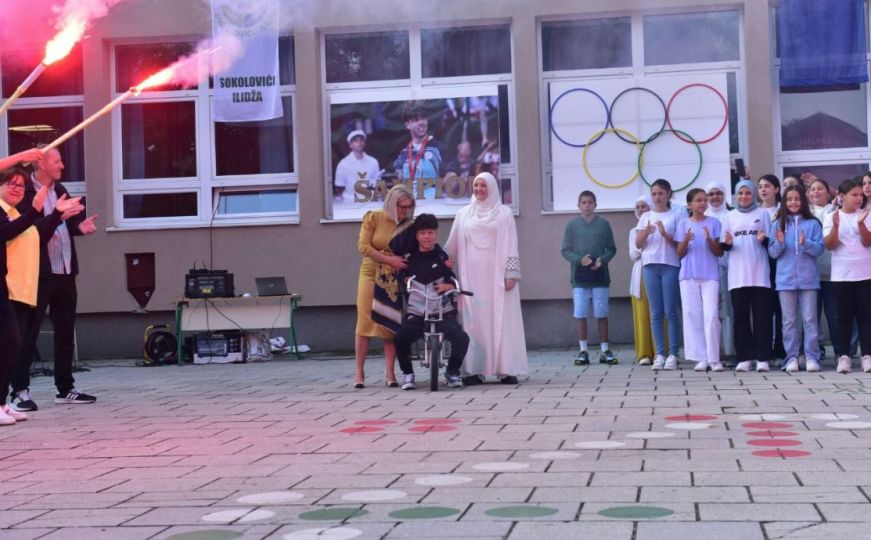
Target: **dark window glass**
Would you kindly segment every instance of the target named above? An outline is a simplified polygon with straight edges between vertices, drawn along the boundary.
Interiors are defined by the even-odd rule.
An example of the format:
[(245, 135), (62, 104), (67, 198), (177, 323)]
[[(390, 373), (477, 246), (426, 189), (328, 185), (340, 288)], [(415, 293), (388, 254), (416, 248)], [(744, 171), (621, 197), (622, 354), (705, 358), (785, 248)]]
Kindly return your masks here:
[(511, 155), (509, 112), (508, 93), (508, 89), (507, 85), (499, 85), (498, 90), (499, 112), (499, 125), (500, 147), (500, 159), (503, 164), (512, 162)]
[(295, 49), (294, 38), (290, 36), (279, 37), (279, 60), (280, 84), (285, 85), (290, 85), (295, 84)]
[(690, 13), (671, 15), (652, 15), (643, 17), (643, 26), (645, 65), (664, 65), (688, 63), (730, 61), (739, 60), (739, 24), (737, 11), (722, 11), (720, 12)]
[(164, 102), (166, 103), (122, 104), (122, 146), (123, 178), (128, 179), (192, 177), (197, 176), (196, 155), (195, 107), (193, 102)]
[(869, 163), (864, 163), (813, 165), (789, 166), (783, 168), (783, 177), (790, 176), (794, 176), (801, 179), (804, 184), (809, 187), (815, 178), (820, 178), (826, 180), (832, 190), (836, 190), (841, 181), (848, 178), (852, 178), (862, 175), (869, 170)]
[(295, 212), (297, 208), (297, 193), (295, 189), (285, 189), (281, 190), (259, 191), (237, 191), (221, 193), (218, 206), (218, 215), (224, 215), (261, 213)]
[(628, 67), (632, 65), (631, 21), (629, 17), (542, 23), (542, 54), (544, 71)]
[[(83, 94), (83, 82), (82, 53), (81, 46), (77, 45), (73, 48), (68, 56), (48, 66), (42, 74), (35, 80), (22, 97), (39, 97)], [(0, 66), (2, 66), (2, 87), (3, 97), (9, 97), (41, 61), (45, 51), (42, 47), (23, 50), (8, 49), (4, 48), (0, 54)]]
[[(8, 112), (8, 130), (10, 155), (33, 147), (40, 143), (48, 144), (83, 120), (83, 110), (81, 106), (25, 109), (13, 109)], [(84, 181), (84, 132), (80, 132), (58, 147), (65, 165), (63, 173), (63, 182)]]
[(406, 79), (410, 78), (410, 64), (409, 41), (407, 31), (358, 34), (344, 34), (325, 37), (326, 59), (326, 79), (328, 83)]
[(857, 88), (849, 90), (780, 94), (782, 151), (801, 150), (868, 147), (866, 83)]
[(138, 218), (184, 217), (197, 215), (197, 193), (163, 193), (161, 194), (124, 194), (123, 199), (123, 214), (125, 219)]
[(730, 153), (734, 154), (740, 152), (739, 143), (739, 121), (738, 112), (737, 89), (737, 79), (735, 73), (727, 73), (727, 99), (729, 111), (729, 122), (728, 126), (730, 138)]
[(287, 96), (282, 98), (284, 117), (265, 121), (229, 123), (215, 122), (215, 142), (216, 170), (218, 176), (265, 174), (294, 172), (293, 155), (292, 97)]
[[(119, 45), (115, 47), (116, 82), (116, 91), (123, 92), (143, 81), (149, 76), (172, 64), (180, 58), (194, 52), (194, 43), (158, 43), (154, 44)], [(170, 84), (151, 88), (151, 91), (177, 90), (184, 87), (177, 85)]]
[(425, 29), (421, 32), (422, 72), (424, 78), (483, 75), (505, 73), (511, 73), (511, 32), (508, 26), (492, 27), (452, 28)]

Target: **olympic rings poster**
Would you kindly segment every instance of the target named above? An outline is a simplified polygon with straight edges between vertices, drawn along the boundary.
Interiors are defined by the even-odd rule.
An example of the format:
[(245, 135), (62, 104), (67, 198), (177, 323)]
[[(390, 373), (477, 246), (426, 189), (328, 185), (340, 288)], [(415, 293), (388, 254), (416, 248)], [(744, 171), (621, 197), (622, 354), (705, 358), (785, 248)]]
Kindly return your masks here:
[(658, 178), (668, 179), (675, 191), (674, 200), (684, 204), (686, 191), (693, 187), (704, 187), (709, 181), (720, 180), (729, 185), (730, 177), (727, 89), (726, 74), (682, 75), (653, 75), (640, 79), (581, 79), (551, 83), (548, 115), (553, 169), (553, 192), (554, 210), (577, 210), (577, 195), (586, 188), (596, 193), (600, 210), (632, 210), (637, 197), (648, 192), (650, 184)]

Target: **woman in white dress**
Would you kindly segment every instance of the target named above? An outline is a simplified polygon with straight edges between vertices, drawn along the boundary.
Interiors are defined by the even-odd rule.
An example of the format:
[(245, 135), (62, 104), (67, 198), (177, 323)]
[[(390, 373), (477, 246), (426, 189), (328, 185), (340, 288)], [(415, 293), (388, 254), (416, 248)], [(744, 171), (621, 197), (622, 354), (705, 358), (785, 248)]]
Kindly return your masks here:
[(518, 376), (528, 374), (528, 363), (518, 284), (521, 279), (515, 221), (511, 209), (500, 202), (500, 194), (495, 177), (489, 173), (480, 173), (473, 182), (473, 196), (471, 202), (457, 213), (445, 249), (457, 265), (455, 269), (463, 288), (474, 292), (472, 297), (460, 296), (460, 317), (464, 330), (470, 335), (470, 346), (463, 365), (464, 385), (479, 384), (487, 377), (494, 375), (504, 384), (517, 384)]

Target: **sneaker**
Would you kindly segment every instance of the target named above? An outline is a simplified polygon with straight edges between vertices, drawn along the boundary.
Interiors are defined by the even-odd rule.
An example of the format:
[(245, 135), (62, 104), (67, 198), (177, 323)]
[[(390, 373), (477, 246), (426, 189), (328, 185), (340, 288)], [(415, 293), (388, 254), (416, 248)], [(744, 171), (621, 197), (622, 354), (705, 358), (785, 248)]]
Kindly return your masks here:
[(710, 367), (713, 372), (723, 372), (725, 369), (724, 365), (720, 362), (715, 362), (710, 364)]
[(11, 416), (5, 412), (5, 407), (0, 408), (0, 425), (14, 425), (16, 422), (15, 418)]
[(759, 372), (769, 372), (770, 370), (769, 362), (767, 361), (757, 361), (756, 366), (756, 371)]
[(864, 373), (871, 373), (871, 355), (864, 355), (861, 361), (862, 369)]
[(650, 365), (652, 360), (648, 357), (642, 357), (642, 358), (638, 360), (638, 365), (645, 366)]
[(678, 367), (678, 361), (675, 355), (670, 355), (665, 359), (664, 366), (664, 370), (676, 370)]
[(589, 355), (587, 351), (579, 351), (574, 361), (574, 365), (579, 366), (589, 365), (590, 361), (589, 359)]
[(849, 356), (843, 355), (839, 357), (837, 367), (837, 373), (845, 374), (851, 372), (851, 360)]
[(735, 368), (736, 373), (737, 372), (749, 372), (752, 366), (752, 361), (742, 361), (737, 364)]
[(709, 365), (707, 361), (701, 361), (696, 363), (694, 367), (694, 371), (697, 372), (705, 372), (709, 369)]
[(462, 388), (463, 386), (462, 378), (457, 374), (446, 374), (446, 382), (448, 387), (455, 388)]
[(506, 376), (498, 380), (502, 384), (508, 384), (515, 385), (519, 383), (519, 382), (516, 376)]
[(401, 387), (402, 390), (412, 390), (416, 388), (415, 383), (415, 375), (412, 373), (408, 374), (403, 374), (403, 383)]
[(615, 365), (618, 364), (618, 359), (611, 350), (601, 351), (600, 353), (598, 361), (601, 364)]
[(0, 410), (1, 410), (7, 415), (13, 418), (16, 422), (27, 421), (28, 415), (24, 412), (20, 412), (15, 410), (7, 404), (7, 405), (0, 406)]
[(97, 398), (81, 392), (73, 388), (66, 393), (65, 395), (60, 393), (56, 394), (54, 401), (57, 404), (90, 404), (95, 402)]
[(820, 372), (821, 368), (819, 361), (812, 359), (807, 359), (806, 364), (806, 372)]
[(799, 360), (796, 358), (791, 358), (786, 361), (782, 371), (793, 373), (791, 372), (798, 372), (800, 368), (799, 367)]
[(13, 394), (11, 404), (12, 408), (17, 411), (35, 411), (39, 409), (36, 404), (32, 399), (29, 393), (29, 389), (24, 389)]
[(664, 366), (665, 360), (665, 358), (661, 355), (656, 355), (653, 361), (652, 368), (650, 368), (654, 371), (662, 370)]

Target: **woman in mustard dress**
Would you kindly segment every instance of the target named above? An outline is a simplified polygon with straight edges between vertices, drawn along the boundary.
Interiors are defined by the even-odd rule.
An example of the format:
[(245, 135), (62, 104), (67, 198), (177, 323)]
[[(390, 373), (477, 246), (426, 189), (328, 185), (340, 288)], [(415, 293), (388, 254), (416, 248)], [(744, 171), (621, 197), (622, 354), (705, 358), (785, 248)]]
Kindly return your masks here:
[(361, 227), (358, 243), (358, 249), (363, 257), (358, 280), (357, 303), (357, 320), (355, 334), (355, 388), (363, 388), (365, 381), (364, 365), (372, 337), (382, 338), (384, 344), (387, 386), (397, 387), (395, 376), (395, 348), (393, 342), (393, 332), (373, 320), (372, 312), (376, 281), (381, 289), (394, 300), (398, 300), (398, 285), (392, 273), (405, 268), (404, 259), (390, 250), (389, 244), (394, 237), (408, 229), (413, 222), (415, 202), (411, 190), (402, 184), (392, 187), (385, 198), (383, 209), (369, 212), (365, 215)]

